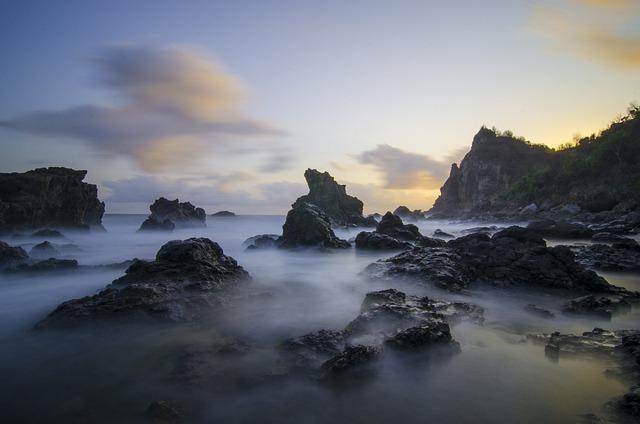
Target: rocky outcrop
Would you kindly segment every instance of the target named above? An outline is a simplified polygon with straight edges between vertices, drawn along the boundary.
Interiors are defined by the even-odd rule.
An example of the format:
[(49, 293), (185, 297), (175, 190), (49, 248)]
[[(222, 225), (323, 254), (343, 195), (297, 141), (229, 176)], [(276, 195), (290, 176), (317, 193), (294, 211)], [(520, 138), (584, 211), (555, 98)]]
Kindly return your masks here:
[(602, 296), (589, 295), (571, 300), (563, 307), (563, 313), (571, 315), (583, 315), (592, 316), (605, 319), (610, 320), (614, 314), (626, 313), (630, 311), (632, 307), (631, 303), (622, 296)]
[(356, 240), (356, 248), (376, 250), (402, 250), (409, 249), (416, 245), (428, 247), (443, 246), (445, 243), (441, 240), (433, 239), (423, 236), (416, 225), (410, 224), (404, 224), (402, 220), (398, 215), (387, 212), (378, 224), (374, 232), (362, 232), (357, 235)]
[(44, 241), (44, 242), (34, 245), (28, 254), (32, 257), (49, 258), (60, 257), (61, 255), (60, 251), (53, 246), (49, 241)]
[(404, 206), (398, 206), (393, 212), (393, 214), (400, 217), (405, 220), (411, 220), (413, 221), (425, 219), (425, 212), (421, 210), (417, 209), (412, 211), (408, 207)]
[(50, 258), (45, 260), (34, 262), (23, 262), (5, 269), (6, 272), (17, 273), (47, 273), (61, 271), (66, 271), (78, 269), (79, 266), (77, 260), (71, 259), (62, 259)]
[(570, 246), (575, 254), (577, 261), (590, 268), (612, 271), (636, 272), (640, 271), (640, 247), (635, 240), (628, 239), (629, 241), (614, 243), (611, 245), (599, 244), (595, 244), (584, 246)]
[(247, 250), (266, 249), (276, 247), (279, 245), (280, 236), (276, 234), (261, 234), (249, 238), (245, 240), (242, 244)]
[(90, 228), (102, 228), (101, 222), (104, 211), (104, 203), (97, 198), (97, 186), (82, 182), (88, 172), (59, 167), (37, 169), (22, 173), (0, 173), (0, 231), (9, 231), (23, 229), (45, 227), (57, 227), (77, 229)]
[(304, 175), (310, 190), (308, 194), (300, 197), (296, 201), (291, 207), (295, 208), (301, 204), (308, 203), (315, 205), (327, 215), (330, 219), (332, 224), (341, 226), (348, 225), (375, 227), (377, 223), (373, 217), (363, 217), (363, 203), (357, 197), (349, 196), (346, 192), (346, 186), (338, 184), (332, 176), (327, 172), (322, 173), (314, 169), (307, 169)]
[(564, 221), (556, 221), (549, 219), (531, 221), (526, 227), (544, 237), (570, 239), (588, 239), (592, 237), (594, 233), (594, 231), (581, 224)]
[(527, 304), (524, 309), (527, 312), (538, 317), (546, 319), (550, 319), (555, 317), (555, 314), (548, 310), (537, 305), (533, 304)]
[(307, 247), (336, 248), (349, 248), (350, 244), (346, 241), (338, 238), (333, 231), (331, 227), (331, 220), (321, 209), (313, 204), (300, 202), (296, 202), (294, 206), (288, 213), (284, 224), (282, 237), (278, 241), (279, 246), (284, 248)]
[(223, 211), (219, 211), (210, 215), (213, 217), (234, 217), (237, 215), (233, 212), (224, 210)]
[(355, 245), (357, 249), (378, 250), (405, 250), (413, 248), (412, 244), (408, 242), (399, 240), (388, 235), (375, 232), (365, 232), (363, 231), (358, 234), (355, 239)]
[(196, 207), (188, 202), (181, 202), (177, 199), (171, 201), (161, 196), (150, 206), (151, 214), (140, 227), (140, 231), (155, 230), (173, 230), (172, 226), (179, 228), (205, 227), (206, 215), (204, 209)]
[(212, 312), (215, 308), (225, 303), (225, 291), (249, 278), (248, 273), (232, 258), (225, 255), (219, 245), (207, 238), (190, 238), (192, 239), (170, 241), (161, 247), (153, 261), (138, 260), (128, 267), (123, 276), (115, 280), (105, 289), (94, 295), (68, 301), (61, 304), (47, 317), (38, 324), (38, 328), (45, 328), (75, 325), (118, 320), (138, 320), (171, 322), (192, 321)]
[(2, 268), (20, 263), (28, 259), (28, 255), (26, 251), (22, 248), (17, 246), (11, 246), (4, 242), (0, 241), (0, 268)]
[(611, 285), (592, 271), (586, 269), (576, 261), (571, 250), (563, 246), (547, 247), (545, 241), (537, 234), (527, 229), (519, 227), (510, 227), (496, 233), (491, 237), (485, 234), (472, 234), (449, 241), (445, 247), (433, 248), (416, 248), (393, 257), (376, 262), (368, 266), (364, 272), (371, 277), (391, 281), (401, 278), (408, 278), (450, 290), (459, 291), (474, 285), (489, 285), (501, 287), (523, 287), (545, 289), (558, 289), (580, 294), (595, 293), (626, 293), (625, 290)]
[(416, 225), (412, 224), (404, 224), (401, 217), (390, 212), (387, 212), (376, 226), (376, 232), (390, 236), (400, 240), (411, 241), (418, 241), (423, 237)]

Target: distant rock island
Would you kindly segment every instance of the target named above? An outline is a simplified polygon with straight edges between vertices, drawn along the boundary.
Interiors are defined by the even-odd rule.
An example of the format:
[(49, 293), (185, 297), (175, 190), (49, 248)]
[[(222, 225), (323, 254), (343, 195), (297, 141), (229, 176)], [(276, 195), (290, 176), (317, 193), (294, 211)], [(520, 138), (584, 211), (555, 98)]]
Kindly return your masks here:
[(195, 206), (188, 202), (179, 202), (179, 199), (171, 200), (161, 197), (154, 202), (150, 207), (151, 214), (143, 223), (140, 228), (140, 231), (161, 230), (166, 230), (170, 231), (177, 227), (179, 228), (202, 227), (206, 227), (206, 215), (204, 209)]
[(509, 132), (503, 133), (483, 127), (474, 137), (471, 149), (460, 163), (452, 165), (449, 177), (441, 188), (441, 194), (430, 211), (431, 217), (479, 217), (491, 215), (499, 218), (521, 214), (528, 216), (576, 216), (586, 221), (595, 221), (620, 216), (637, 209), (640, 201), (640, 108), (631, 107), (628, 115), (613, 123), (599, 134), (577, 140), (575, 145), (557, 149), (530, 143), (524, 139), (515, 137)]
[(98, 191), (96, 185), (82, 182), (88, 172), (84, 170), (77, 170), (61, 167), (40, 168), (22, 173), (0, 173), (0, 231), (7, 231), (47, 227), (79, 229), (98, 228), (102, 229), (102, 217), (104, 213), (104, 203), (98, 199)]
[(223, 211), (219, 211), (210, 215), (210, 216), (215, 217), (234, 217), (237, 215), (233, 212), (224, 210)]

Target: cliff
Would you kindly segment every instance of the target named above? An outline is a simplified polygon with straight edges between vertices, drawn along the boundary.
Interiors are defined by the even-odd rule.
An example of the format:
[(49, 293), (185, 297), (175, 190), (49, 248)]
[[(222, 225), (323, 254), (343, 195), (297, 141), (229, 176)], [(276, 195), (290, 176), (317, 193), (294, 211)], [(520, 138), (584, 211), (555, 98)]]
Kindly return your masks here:
[(88, 172), (83, 170), (76, 170), (60, 167), (50, 167), (37, 169), (22, 173), (0, 173), (0, 231), (45, 227), (57, 227), (76, 228), (101, 227), (101, 221), (104, 211), (104, 203), (98, 199), (96, 185), (82, 182)]

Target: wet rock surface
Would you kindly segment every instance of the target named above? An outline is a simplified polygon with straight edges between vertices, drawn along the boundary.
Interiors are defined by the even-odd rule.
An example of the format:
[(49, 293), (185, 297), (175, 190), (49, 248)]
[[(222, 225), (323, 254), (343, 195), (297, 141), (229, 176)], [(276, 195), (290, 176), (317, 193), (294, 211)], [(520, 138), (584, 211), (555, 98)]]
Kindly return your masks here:
[(24, 261), (28, 259), (28, 254), (23, 248), (15, 246), (11, 246), (4, 242), (0, 241), (0, 268), (11, 266)]
[(151, 214), (140, 228), (141, 231), (150, 230), (170, 230), (171, 224), (179, 228), (206, 227), (206, 215), (204, 209), (195, 206), (188, 202), (179, 202), (179, 199), (171, 200), (161, 197), (154, 202), (150, 207)]
[(225, 289), (230, 288), (248, 279), (249, 275), (233, 258), (226, 256), (217, 244), (206, 238), (190, 238), (192, 239), (170, 241), (160, 248), (154, 261), (136, 261), (125, 271), (125, 275), (115, 280), (98, 294), (68, 301), (61, 304), (47, 317), (38, 324), (37, 328), (77, 325), (90, 322), (114, 320), (128, 317), (131, 321), (142, 320), (171, 322), (192, 321), (206, 315), (225, 303)]
[(632, 306), (629, 300), (637, 302), (640, 300), (638, 296), (602, 296), (589, 295), (571, 300), (563, 307), (563, 313), (571, 315), (585, 315), (597, 317), (609, 320), (616, 314), (629, 312)]
[(31, 273), (44, 272), (49, 272), (66, 271), (78, 269), (79, 266), (77, 260), (73, 259), (63, 259), (49, 258), (41, 261), (21, 263), (10, 267), (5, 270), (7, 272), (20, 273), (33, 272)]
[(264, 234), (255, 236), (249, 238), (242, 243), (242, 246), (249, 250), (260, 249), (264, 249), (276, 247), (279, 245), (278, 240), (280, 236), (276, 234)]
[(40, 168), (23, 173), (0, 173), (0, 231), (9, 231), (18, 229), (39, 228), (46, 226), (76, 228), (87, 228), (92, 227), (101, 228), (101, 222), (104, 211), (104, 203), (97, 198), (97, 186), (82, 182), (88, 171), (56, 167)]
[(584, 225), (565, 221), (555, 221), (550, 219), (534, 220), (528, 224), (527, 228), (544, 237), (568, 239), (588, 239), (592, 237), (594, 233), (594, 231)]
[(309, 203), (318, 207), (330, 220), (331, 224), (336, 225), (350, 225), (371, 227), (375, 227), (377, 223), (374, 217), (363, 217), (363, 203), (357, 197), (349, 196), (346, 192), (346, 186), (337, 183), (333, 177), (327, 172), (320, 172), (314, 169), (307, 169), (304, 175), (309, 188), (309, 193), (297, 199), (292, 206), (294, 209), (302, 204)]
[(383, 234), (375, 232), (360, 232), (355, 239), (355, 246), (360, 249), (381, 250), (404, 250), (413, 248), (412, 244), (408, 242), (399, 240), (386, 234)]
[(404, 250), (412, 248), (415, 244), (427, 247), (440, 246), (444, 245), (443, 241), (423, 236), (416, 225), (410, 224), (404, 224), (401, 218), (397, 215), (387, 212), (378, 223), (374, 232), (362, 232), (357, 235), (356, 240), (356, 248), (375, 250)]
[(346, 241), (338, 238), (333, 231), (331, 227), (331, 219), (320, 208), (312, 204), (296, 202), (296, 204), (288, 213), (284, 224), (282, 237), (278, 241), (279, 246), (284, 248), (307, 247), (336, 248), (349, 248), (350, 244)]
[(574, 252), (578, 262), (590, 268), (605, 270), (616, 271), (636, 272), (640, 270), (640, 246), (633, 240), (626, 242), (616, 242), (611, 245), (601, 244), (594, 244), (586, 246), (572, 246), (571, 248)]
[(467, 288), (473, 284), (503, 287), (523, 287), (566, 290), (577, 293), (606, 292), (622, 294), (627, 291), (611, 285), (605, 280), (575, 261), (574, 254), (565, 246), (548, 247), (542, 238), (531, 230), (519, 227), (510, 227), (496, 233), (491, 237), (485, 234), (472, 234), (449, 241), (444, 248), (416, 248), (387, 259), (383, 259), (368, 266), (363, 273), (371, 277), (388, 281), (397, 278), (409, 278), (450, 290), (457, 291)]

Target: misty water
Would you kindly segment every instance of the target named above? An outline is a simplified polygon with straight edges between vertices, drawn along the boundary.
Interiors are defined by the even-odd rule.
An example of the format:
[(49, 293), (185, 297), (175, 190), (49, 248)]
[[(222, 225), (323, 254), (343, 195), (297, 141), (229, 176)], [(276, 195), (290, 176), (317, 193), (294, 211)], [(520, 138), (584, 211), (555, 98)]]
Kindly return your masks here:
[[(614, 317), (611, 322), (559, 315), (548, 321), (523, 312), (525, 304), (534, 303), (558, 311), (563, 299), (548, 295), (512, 291), (476, 290), (469, 296), (456, 295), (407, 282), (382, 283), (369, 281), (359, 274), (368, 264), (392, 253), (365, 253), (352, 249), (327, 253), (277, 250), (246, 251), (241, 242), (257, 234), (280, 233), (284, 216), (240, 216), (232, 218), (208, 218), (207, 228), (180, 230), (169, 233), (135, 233), (145, 215), (105, 215), (106, 233), (68, 234), (64, 241), (50, 240), (56, 244), (73, 243), (82, 249), (72, 255), (82, 265), (106, 265), (134, 258), (151, 259), (165, 241), (196, 236), (212, 238), (254, 277), (235, 302), (204, 325), (139, 326), (134, 323), (109, 330), (75, 329), (36, 331), (32, 327), (62, 301), (95, 293), (122, 274), (125, 268), (89, 267), (67, 273), (0, 275), (0, 401), (4, 422), (141, 422), (146, 406), (153, 400), (168, 399), (183, 407), (187, 422), (282, 422), (289, 423), (350, 422), (375, 423), (401, 420), (409, 422), (502, 423), (576, 422), (576, 415), (598, 411), (610, 398), (624, 393), (630, 382), (605, 376), (604, 369), (613, 365), (603, 360), (564, 357), (556, 362), (545, 357), (543, 346), (526, 341), (526, 333), (561, 331), (577, 333), (599, 327), (610, 329), (640, 329), (640, 311)], [(403, 358), (386, 352), (373, 378), (359, 384), (336, 386), (279, 375), (278, 358), (273, 346), (286, 338), (321, 329), (341, 329), (358, 314), (365, 293), (392, 287), (413, 294), (475, 303), (485, 308), (485, 325), (466, 323), (452, 326), (452, 335), (462, 345), (459, 355)], [(183, 369), (184, 360), (194, 353), (211, 351), (233, 337), (255, 346), (248, 354), (218, 356), (205, 366), (208, 371), (201, 381), (181, 381), (176, 375), (190, 374), (192, 368)], [(489, 223), (424, 221), (418, 223), (422, 233), (430, 236), (437, 227), (458, 236), (465, 229)], [(636, 274), (603, 274), (611, 283), (640, 290), (640, 277)], [(28, 248), (41, 240), (5, 238), (8, 243)], [(358, 229), (337, 229), (336, 234), (345, 240), (356, 236)]]

